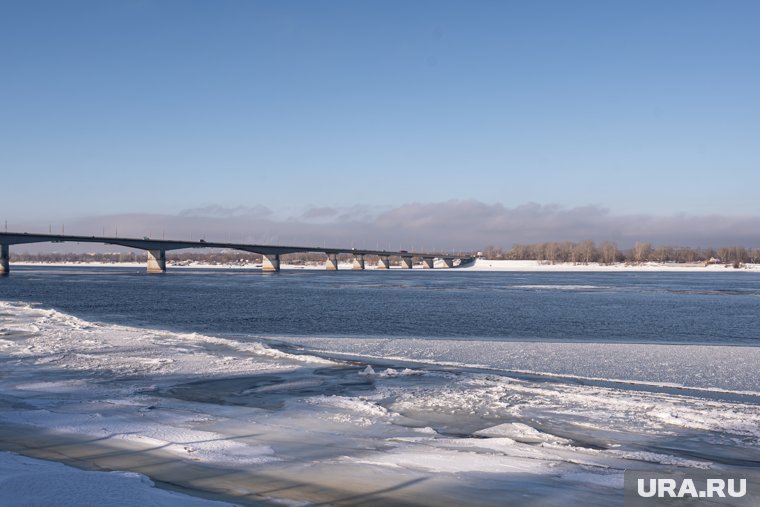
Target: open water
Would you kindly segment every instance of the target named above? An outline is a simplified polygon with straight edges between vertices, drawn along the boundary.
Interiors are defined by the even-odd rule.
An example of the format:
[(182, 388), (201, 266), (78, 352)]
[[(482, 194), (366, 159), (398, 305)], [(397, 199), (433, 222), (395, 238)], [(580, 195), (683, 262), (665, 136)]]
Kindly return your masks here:
[(0, 300), (34, 303), (94, 321), (242, 337), (285, 336), (454, 338), (458, 339), (572, 342), (675, 343), (760, 346), (760, 274), (735, 272), (717, 273), (525, 273), (446, 271), (337, 271), (304, 270), (267, 274), (249, 270), (219, 269), (172, 269), (164, 275), (149, 275), (139, 268), (100, 268), (14, 267), (10, 276), (0, 279)]

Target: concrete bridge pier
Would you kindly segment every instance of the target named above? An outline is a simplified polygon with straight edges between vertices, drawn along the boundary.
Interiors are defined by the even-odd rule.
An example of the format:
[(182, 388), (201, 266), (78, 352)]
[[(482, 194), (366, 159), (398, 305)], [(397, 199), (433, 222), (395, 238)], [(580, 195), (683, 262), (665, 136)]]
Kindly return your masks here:
[(147, 273), (166, 273), (166, 251), (162, 249), (160, 250), (147, 250)]
[(0, 276), (8, 275), (10, 271), (10, 265), (9, 244), (0, 244)]
[(423, 268), (426, 269), (433, 269), (434, 267), (434, 259), (430, 257), (425, 257), (422, 259), (423, 263)]
[(354, 256), (352, 269), (357, 270), (364, 270), (365, 268), (365, 262), (364, 255), (362, 254), (355, 254)]
[(445, 264), (446, 268), (453, 268), (453, 259), (447, 258), (443, 258), (445, 259), (442, 259)]
[(337, 271), (338, 269), (338, 265), (337, 254), (331, 253), (332, 254), (327, 254), (326, 269), (327, 270), (333, 271)]
[(262, 256), (262, 272), (280, 272), (280, 254), (269, 254)]
[(377, 269), (389, 269), (390, 267), (390, 263), (389, 256), (385, 255), (386, 256), (380, 256), (378, 262)]
[(413, 267), (413, 262), (412, 257), (408, 256), (402, 256), (401, 259), (402, 260), (401, 267), (404, 269), (412, 269)]

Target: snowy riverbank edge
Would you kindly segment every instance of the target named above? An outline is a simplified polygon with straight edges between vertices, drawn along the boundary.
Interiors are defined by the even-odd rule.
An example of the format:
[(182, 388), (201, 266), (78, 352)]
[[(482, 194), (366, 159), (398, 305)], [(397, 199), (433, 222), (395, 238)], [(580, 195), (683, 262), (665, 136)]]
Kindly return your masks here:
[[(743, 264), (738, 268), (723, 264), (685, 263), (668, 263), (648, 262), (639, 264), (621, 263), (608, 264), (592, 263), (585, 264), (567, 263), (551, 263), (529, 260), (499, 260), (477, 259), (471, 266), (454, 269), (454, 272), (472, 271), (487, 272), (692, 272), (715, 273), (749, 272), (760, 273), (760, 264)], [(36, 267), (40, 266), (59, 267), (104, 267), (145, 268), (145, 263), (60, 262), (56, 263), (31, 262), (14, 262), (12, 266)], [(257, 264), (209, 264), (197, 262), (175, 264), (169, 261), (167, 268), (172, 269), (231, 269), (260, 270), (261, 266)], [(317, 270), (324, 269), (324, 264), (311, 264), (297, 265), (282, 263), (281, 270)], [(339, 270), (351, 270), (351, 263), (340, 263)], [(376, 266), (367, 265), (366, 269), (375, 270)], [(391, 269), (401, 269), (400, 266), (391, 266)], [(439, 262), (435, 268), (441, 268), (443, 264)], [(421, 265), (414, 268), (421, 269)]]

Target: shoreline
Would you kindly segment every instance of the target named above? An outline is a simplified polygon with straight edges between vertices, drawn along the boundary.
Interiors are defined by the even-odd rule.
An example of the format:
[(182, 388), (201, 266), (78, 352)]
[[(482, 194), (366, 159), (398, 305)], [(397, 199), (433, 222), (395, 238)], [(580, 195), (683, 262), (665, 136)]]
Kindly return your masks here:
[[(603, 273), (634, 272), (675, 272), (720, 273), (751, 272), (760, 273), (760, 264), (744, 264), (738, 268), (725, 264), (683, 263), (666, 263), (648, 262), (640, 264), (618, 263), (607, 265), (599, 263), (580, 264), (570, 263), (548, 263), (530, 260), (497, 260), (477, 259), (473, 265), (452, 269), (452, 271), (485, 272), (580, 272)], [(26, 267), (102, 267), (145, 268), (146, 264), (142, 262), (109, 263), (101, 262), (38, 262), (24, 261), (11, 263), (11, 268), (15, 266)], [(261, 264), (210, 264), (198, 262), (173, 264), (168, 260), (166, 269), (189, 269), (248, 270), (257, 271), (261, 270)], [(310, 264), (282, 264), (281, 269), (285, 271), (312, 270), (324, 270), (324, 264), (320, 263)], [(352, 271), (352, 263), (339, 263), (339, 270)], [(365, 270), (388, 271), (368, 265)], [(434, 271), (443, 271), (444, 269), (439, 263)], [(401, 270), (401, 266), (391, 266), (390, 270)], [(416, 265), (414, 270), (421, 270), (421, 266)]]

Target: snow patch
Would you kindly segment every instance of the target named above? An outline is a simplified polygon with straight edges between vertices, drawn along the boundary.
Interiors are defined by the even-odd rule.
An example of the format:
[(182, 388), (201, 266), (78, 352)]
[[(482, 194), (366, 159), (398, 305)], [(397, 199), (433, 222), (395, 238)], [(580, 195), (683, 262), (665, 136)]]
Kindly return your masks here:
[(60, 507), (79, 507), (85, 505), (106, 505), (112, 507), (132, 507), (136, 505), (158, 505), (166, 507), (232, 507), (232, 504), (202, 499), (155, 488), (154, 483), (144, 475), (130, 472), (113, 472), (83, 471), (57, 463), (29, 458), (6, 452), (0, 452), (0, 502), (4, 505), (34, 506), (53, 505)]

